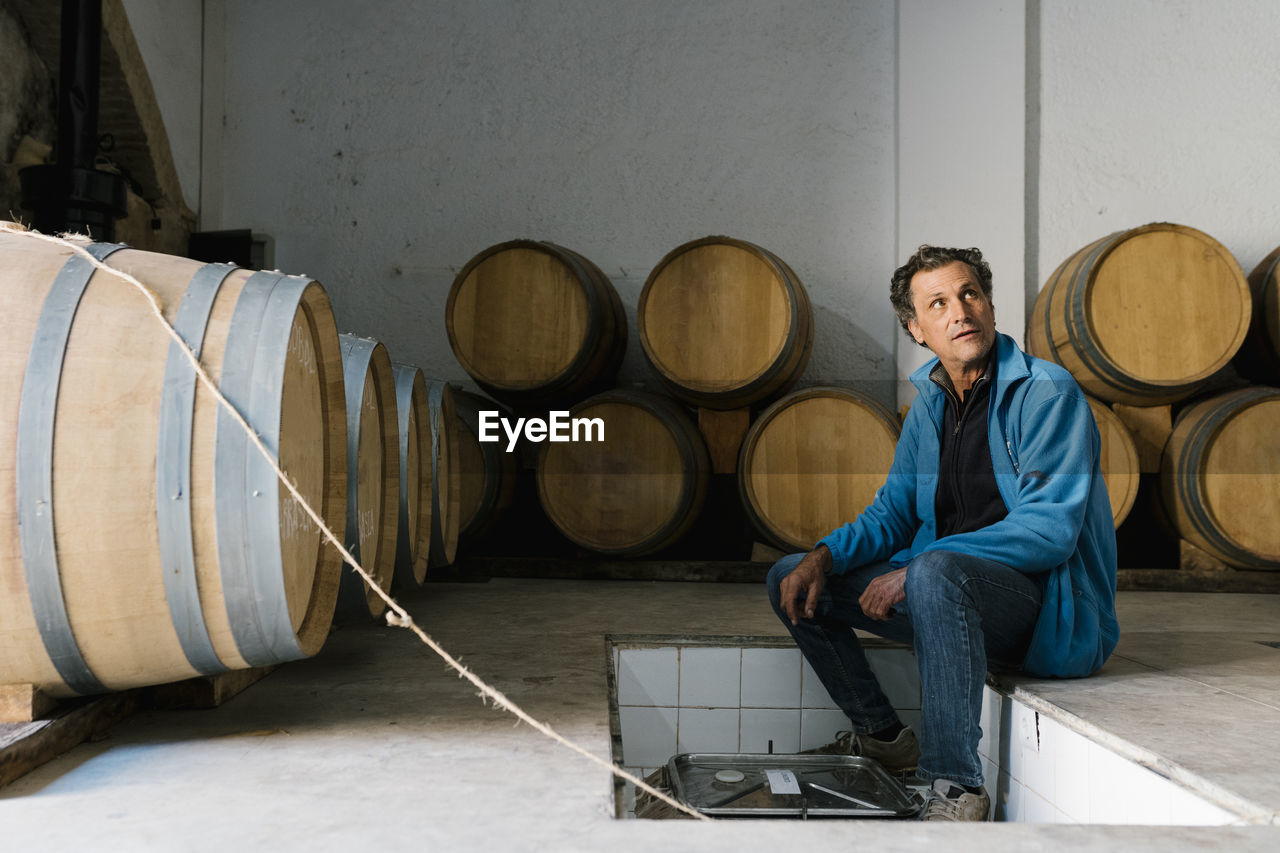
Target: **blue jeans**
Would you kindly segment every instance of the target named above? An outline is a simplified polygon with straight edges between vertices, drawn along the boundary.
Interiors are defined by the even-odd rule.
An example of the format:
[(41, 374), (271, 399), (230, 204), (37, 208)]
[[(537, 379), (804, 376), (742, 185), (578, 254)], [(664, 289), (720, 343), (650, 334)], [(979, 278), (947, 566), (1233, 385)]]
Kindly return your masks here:
[(793, 627), (783, 610), (778, 587), (804, 555), (795, 553), (776, 562), (766, 579), (771, 603), (837, 705), (847, 714), (856, 733), (877, 732), (898, 722), (898, 718), (870, 668), (854, 628), (915, 647), (922, 697), (920, 742), (921, 754), (917, 776), (927, 781), (940, 778), (975, 787), (984, 782), (977, 751), (983, 690), (987, 671), (1015, 671), (1021, 667), (1040, 609), (1042, 589), (1038, 580), (1002, 564), (953, 552), (930, 550), (908, 564), (904, 599), (887, 621), (872, 620), (864, 614), (857, 601), (871, 580), (892, 570), (887, 563), (870, 564), (826, 579), (813, 619), (803, 618)]

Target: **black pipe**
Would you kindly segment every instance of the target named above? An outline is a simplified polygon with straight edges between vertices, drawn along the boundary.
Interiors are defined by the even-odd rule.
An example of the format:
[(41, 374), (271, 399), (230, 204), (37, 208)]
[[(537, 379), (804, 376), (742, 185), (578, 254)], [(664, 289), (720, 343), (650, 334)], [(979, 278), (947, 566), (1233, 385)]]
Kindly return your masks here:
[(99, 72), (101, 57), (102, 17), (101, 0), (63, 0), (61, 11), (58, 144), (56, 164), (29, 167), (20, 171), (24, 207), (33, 211), (33, 227), (45, 233), (73, 232), (86, 234), (96, 240), (111, 241), (115, 240), (115, 220), (127, 214), (126, 182), (119, 174), (94, 168), (98, 148)]

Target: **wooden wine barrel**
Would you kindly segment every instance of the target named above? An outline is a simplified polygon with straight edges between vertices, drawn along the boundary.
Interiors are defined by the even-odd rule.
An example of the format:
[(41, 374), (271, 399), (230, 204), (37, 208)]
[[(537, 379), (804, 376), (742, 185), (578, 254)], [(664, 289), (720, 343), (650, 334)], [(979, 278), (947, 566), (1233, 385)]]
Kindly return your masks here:
[(1178, 417), (1161, 461), (1161, 496), (1166, 510), (1183, 538), (1227, 563), (1240, 568), (1280, 569), (1280, 529), (1275, 508), (1280, 505), (1280, 388), (1256, 386), (1220, 394), (1190, 405)]
[(479, 412), (496, 411), (503, 417), (511, 418), (511, 412), (482, 396), (456, 389), (453, 396), (457, 417), (456, 439), (460, 489), (459, 500), (459, 537), (461, 541), (475, 541), (490, 533), (513, 502), (519, 473), (518, 452), (506, 452), (506, 442), (479, 442)]
[(1248, 279), (1252, 301), (1252, 317), (1249, 332), (1233, 363), (1239, 374), (1255, 382), (1280, 386), (1280, 248), (1276, 248), (1250, 272)]
[(872, 501), (889, 473), (900, 431), (898, 419), (885, 407), (859, 392), (839, 387), (820, 386), (792, 392), (774, 403), (757, 418), (745, 436), (739, 457), (738, 481), (743, 507), (754, 526), (767, 538), (787, 548), (806, 551), (834, 529), (855, 519)]
[(459, 504), (461, 491), (456, 432), (457, 432), (453, 387), (446, 382), (437, 380), (428, 383), (428, 407), (430, 428), (432, 509), (431, 518), (432, 529), (428, 560), (428, 567), (452, 565), (455, 561), (459, 538), (460, 509)]
[(799, 378), (807, 364), (813, 341), (813, 312), (805, 289), (789, 265), (761, 246), (726, 237), (709, 237), (681, 245), (666, 255), (648, 276), (638, 306), (639, 334), (644, 353), (672, 395), (688, 403), (713, 409), (742, 408), (783, 392)]
[(634, 390), (616, 389), (589, 398), (571, 409), (569, 419), (598, 419), (603, 425), (604, 441), (597, 441), (598, 433), (582, 429), (576, 441), (543, 444), (539, 454), (536, 473), (539, 499), (549, 519), (564, 535), (582, 547), (599, 553), (620, 556), (643, 556), (673, 544), (696, 520), (704, 501), (711, 467), (704, 441), (689, 416), (671, 400)]
[(1140, 466), (1135, 442), (1127, 427), (1106, 403), (1093, 398), (1087, 398), (1099, 431), (1101, 441), (1100, 466), (1106, 485), (1113, 513), (1114, 524), (1118, 528), (1132, 509), (1137, 496), (1140, 479)]
[[(400, 463), (395, 378), (387, 349), (376, 340), (345, 334), (340, 336), (347, 410), (347, 495), (346, 548), (376, 581), (382, 590), (389, 593), (394, 574), (399, 515), (398, 510)], [(344, 566), (339, 592), (338, 617), (348, 619), (376, 617), (384, 612), (387, 603), (354, 571)]]
[(430, 416), (427, 399), (427, 386), (421, 370), (415, 366), (393, 363), (398, 421), (399, 475), (398, 519), (395, 564), (395, 581), (398, 586), (411, 589), (419, 587), (425, 580), (430, 545), (432, 497), (431, 488), (431, 467)]
[(516, 240), (489, 247), (472, 258), (454, 280), (446, 306), (446, 328), (455, 356), (466, 371), (490, 395), (517, 408), (567, 406), (611, 385), (626, 349), (627, 323), (623, 306), (609, 279), (583, 255), (549, 242)]
[(1088, 394), (1107, 401), (1146, 406), (1175, 402), (1190, 395), (1233, 358), (1245, 338), (1251, 315), (1249, 287), (1236, 260), (1220, 243), (1202, 232), (1181, 225), (1158, 223), (1107, 236), (1075, 252), (1058, 267), (1040, 292), (1028, 323), (1027, 343), (1031, 354), (1066, 366)]
[[(66, 247), (0, 230), (0, 312), (7, 325), (0, 347), (0, 457), (6, 461), (0, 489), (0, 683), (29, 683), (56, 697), (144, 686), (307, 657), (319, 650), (331, 625), (341, 562), (230, 413), (218, 404), (137, 289)], [(137, 278), (159, 297), (166, 319), (195, 350), (212, 378), (274, 454), (302, 494), (339, 536), (344, 531), (346, 422), (338, 337), (329, 300), (318, 282), (275, 272), (257, 272), (95, 243), (90, 253)]]

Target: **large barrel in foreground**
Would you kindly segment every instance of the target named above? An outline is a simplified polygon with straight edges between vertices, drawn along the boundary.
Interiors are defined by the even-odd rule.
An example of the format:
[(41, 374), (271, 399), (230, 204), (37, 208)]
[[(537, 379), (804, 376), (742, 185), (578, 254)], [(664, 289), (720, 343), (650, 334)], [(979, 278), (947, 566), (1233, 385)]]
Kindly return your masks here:
[(1088, 394), (1107, 401), (1143, 406), (1171, 403), (1191, 395), (1232, 359), (1244, 340), (1250, 324), (1251, 306), (1249, 287), (1235, 258), (1217, 241), (1196, 229), (1168, 223), (1156, 223), (1105, 237), (1078, 250), (1058, 267), (1040, 292), (1028, 322), (1027, 341), (1030, 353), (1067, 367)]
[[(0, 474), (0, 683), (30, 683), (57, 697), (122, 689), (302, 658), (318, 651), (327, 635), (336, 599), (340, 561), (227, 410), (217, 404), (137, 289), (68, 248), (12, 232), (0, 232), (0, 312), (7, 324), (0, 352), (0, 459), (8, 460)], [(346, 497), (345, 426), (341, 357), (331, 307), (322, 287), (309, 279), (198, 262), (95, 243), (88, 251), (142, 281), (159, 297), (167, 317), (329, 527), (342, 535)]]
[(749, 242), (723, 237), (709, 237), (679, 246), (662, 259), (648, 277), (639, 300), (637, 319), (643, 352), (672, 395), (692, 405), (715, 409), (743, 408), (786, 391), (804, 371), (812, 346), (814, 325), (812, 308), (807, 293), (793, 270), (775, 254)]
[[(394, 574), (399, 517), (400, 472), (398, 419), (394, 370), (385, 346), (375, 340), (346, 334), (340, 336), (343, 363), (347, 414), (347, 457), (348, 487), (346, 548), (385, 593), (389, 593)], [(380, 615), (386, 608), (385, 600), (353, 570), (345, 569), (340, 583), (338, 616), (356, 619)]]
[(570, 410), (569, 419), (581, 421), (577, 440), (544, 444), (539, 455), (536, 475), (539, 498), (548, 518), (564, 535), (582, 547), (600, 553), (619, 556), (638, 556), (655, 552), (675, 542), (695, 522), (705, 500), (711, 466), (703, 438), (687, 414), (671, 400), (631, 390), (617, 389), (594, 396)]
[(844, 523), (853, 521), (872, 501), (889, 473), (900, 431), (898, 420), (888, 409), (857, 391), (836, 387), (813, 387), (794, 392), (775, 402), (758, 417), (747, 432), (739, 455), (738, 480), (743, 506), (754, 526), (769, 539), (790, 549), (810, 550), (816, 541)]
[(1179, 416), (1164, 451), (1161, 466), (1161, 495), (1167, 512), (1183, 538), (1229, 564), (1241, 568), (1280, 569), (1280, 525), (1276, 525), (1276, 507), (1280, 505), (1280, 388), (1251, 387), (1218, 395), (1189, 406)]
[(492, 246), (473, 257), (455, 278), (446, 304), (446, 327), (451, 347), (460, 364), (488, 394), (514, 407), (523, 408), (569, 405), (610, 384), (621, 363), (627, 340), (627, 321), (621, 302), (609, 279), (583, 255), (549, 242), (518, 240)]

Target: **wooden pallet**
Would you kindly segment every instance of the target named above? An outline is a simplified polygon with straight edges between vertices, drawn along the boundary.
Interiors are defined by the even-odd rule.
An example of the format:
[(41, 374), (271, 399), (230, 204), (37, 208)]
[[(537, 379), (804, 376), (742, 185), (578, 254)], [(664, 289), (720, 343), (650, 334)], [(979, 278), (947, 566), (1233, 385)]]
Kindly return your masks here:
[(53, 700), (31, 685), (0, 685), (0, 723), (0, 788), (87, 740), (102, 736), (110, 728), (140, 709), (205, 709), (216, 708), (274, 670), (273, 666), (232, 672), (210, 677), (199, 677), (169, 684), (74, 700)]
[[(623, 560), (604, 557), (579, 559), (536, 557), (470, 557), (460, 560), (456, 569), (470, 580), (493, 578), (532, 578), (586, 580), (629, 580), (740, 583), (763, 583), (770, 567), (782, 552), (758, 544), (750, 560)], [(1122, 591), (1228, 592), (1241, 593), (1280, 593), (1280, 571), (1234, 569), (1185, 540), (1180, 542), (1179, 565), (1165, 568), (1120, 568), (1116, 588)]]
[(141, 691), (128, 691), (90, 699), (62, 703), (46, 718), (32, 721), (0, 724), (0, 788), (32, 770), (50, 761), (90, 738), (98, 736), (139, 708)]

